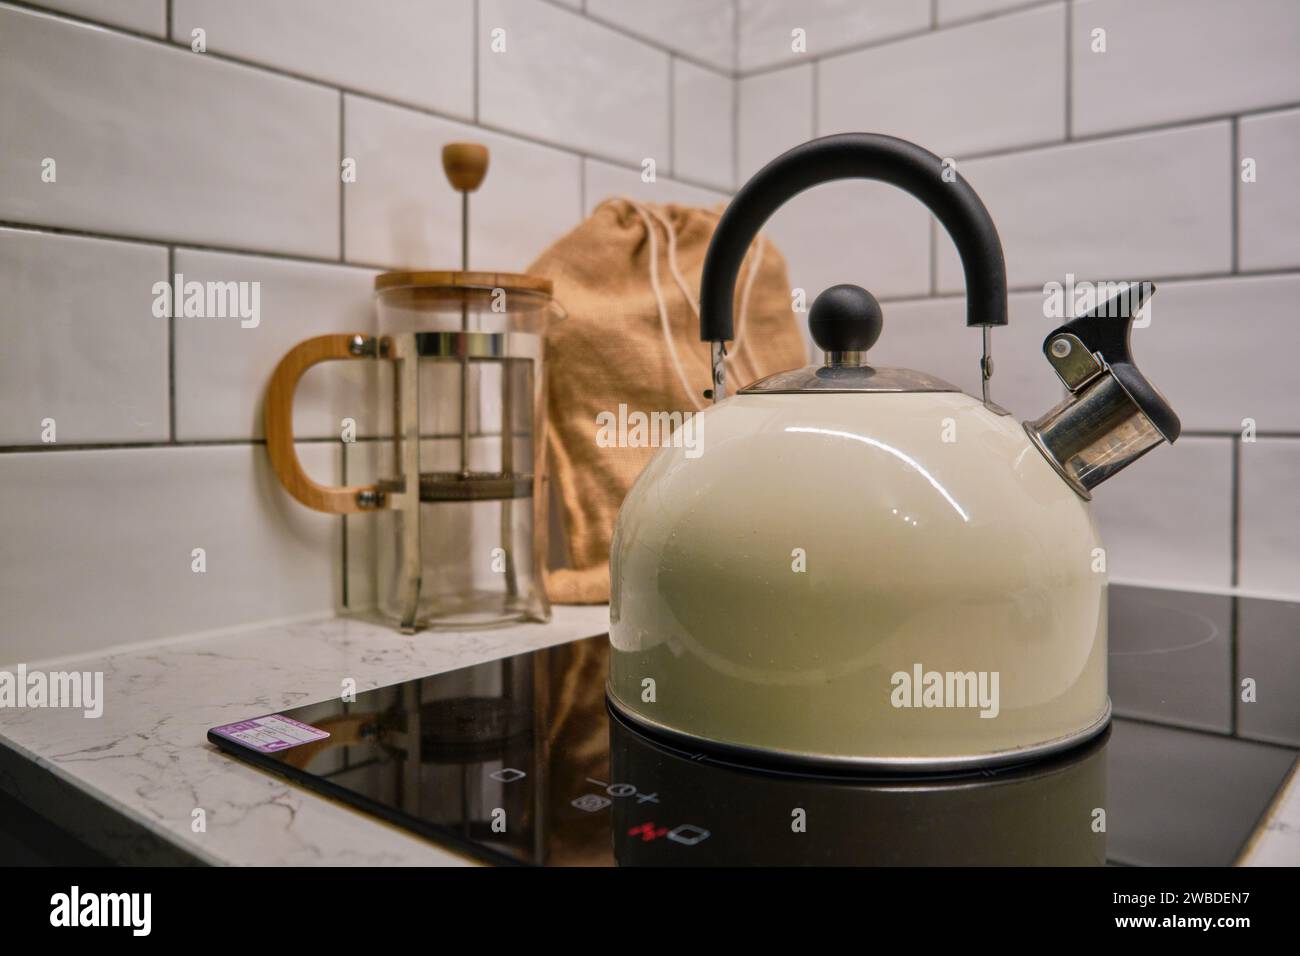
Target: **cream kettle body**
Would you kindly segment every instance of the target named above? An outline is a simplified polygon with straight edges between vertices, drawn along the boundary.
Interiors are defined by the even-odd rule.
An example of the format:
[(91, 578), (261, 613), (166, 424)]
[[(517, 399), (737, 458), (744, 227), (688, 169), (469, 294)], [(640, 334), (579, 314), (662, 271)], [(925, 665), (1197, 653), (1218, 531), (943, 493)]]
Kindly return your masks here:
[(1106, 676), (1106, 582), (1104, 554), (1088, 502), (1092, 488), (1157, 445), (1178, 437), (1178, 417), (1133, 365), (1127, 342), (1133, 314), (1153, 287), (1137, 283), (1048, 335), (1043, 352), (1068, 389), (1067, 399), (1035, 421), (1021, 424), (1000, 408), (919, 371), (872, 367), (866, 355), (884, 327), (880, 307), (863, 288), (835, 285), (816, 298), (809, 323), (826, 363), (769, 376), (726, 399), (722, 360), (731, 332), (732, 292), (740, 260), (758, 228), (788, 197), (823, 181), (853, 177), (890, 181), (927, 202), (955, 240), (966, 272), (969, 326), (1006, 324), (1005, 266), (993, 222), (967, 183), (945, 179), (941, 159), (910, 143), (872, 134), (844, 134), (807, 142), (773, 161), (740, 190), (719, 225), (706, 260), (701, 293), (702, 339), (714, 343), (714, 403), (693, 421), (694, 442), (660, 449), (622, 504), (611, 549), (611, 706), (649, 733), (756, 761), (871, 770), (949, 771), (1014, 762), (1077, 744), (1105, 728), (1109, 718)]

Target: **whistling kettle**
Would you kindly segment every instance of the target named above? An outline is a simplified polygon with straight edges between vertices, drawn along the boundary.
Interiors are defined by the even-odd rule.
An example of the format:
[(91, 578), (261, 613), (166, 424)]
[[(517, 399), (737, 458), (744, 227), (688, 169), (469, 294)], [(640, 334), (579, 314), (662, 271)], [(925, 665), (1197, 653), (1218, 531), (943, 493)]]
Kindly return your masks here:
[[(1069, 391), (1065, 400), (1035, 421), (1020, 424), (988, 399), (988, 328), (1007, 324), (1005, 264), (996, 228), (976, 193), (933, 154), (901, 139), (871, 134), (841, 134), (804, 143), (767, 164), (738, 192), (722, 217), (707, 253), (701, 288), (701, 339), (712, 343), (714, 404), (697, 417), (692, 447), (662, 447), (631, 489), (619, 514), (611, 549), (611, 705), (637, 725), (675, 740), (749, 759), (857, 769), (950, 770), (1013, 762), (1079, 744), (1108, 725), (1105, 556), (1088, 503), (1094, 487), (1181, 429), (1175, 412), (1133, 364), (1127, 343), (1134, 313), (1154, 287), (1141, 282), (1047, 335), (1042, 351)], [(741, 260), (762, 223), (786, 200), (809, 187), (844, 178), (879, 179), (921, 199), (945, 226), (962, 257), (969, 325), (985, 327), (984, 400), (923, 372), (870, 366), (867, 354), (882, 330), (881, 309), (867, 290), (845, 284), (826, 289), (810, 307), (810, 329), (826, 363), (766, 377), (725, 398), (724, 342), (732, 337), (733, 289)]]

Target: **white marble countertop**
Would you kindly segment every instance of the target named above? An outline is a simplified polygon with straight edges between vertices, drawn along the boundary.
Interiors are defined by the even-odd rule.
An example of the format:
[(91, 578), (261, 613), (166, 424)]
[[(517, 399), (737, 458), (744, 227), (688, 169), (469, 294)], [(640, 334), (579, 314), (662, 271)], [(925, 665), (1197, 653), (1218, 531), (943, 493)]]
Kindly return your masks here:
[[(608, 626), (608, 607), (555, 607), (552, 622), (460, 633), (428, 632), (406, 637), (387, 625), (364, 619), (341, 617), (174, 640), (92, 655), (28, 664), (28, 670), (104, 672), (104, 715), (90, 720), (79, 709), (0, 709), (0, 786), (108, 856), (131, 862), (200, 862), (242, 865), (463, 865), (467, 860), (424, 840), (222, 754), (205, 739), (210, 727), (338, 696), (343, 677), (352, 677), (361, 691), (605, 632)], [(1293, 773), (1240, 862), (1249, 865), (1292, 865), (1300, 855), (1300, 774)], [(196, 808), (206, 811), (206, 832), (194, 832), (191, 822)]]
[[(28, 670), (104, 672), (103, 716), (91, 720), (75, 709), (0, 709), (0, 746), (9, 750), (0, 785), (75, 834), (82, 812), (73, 806), (56, 807), (84, 794), (124, 818), (122, 855), (141, 863), (158, 857), (154, 843), (178, 847), (178, 856), (215, 864), (260, 865), (404, 865), (461, 864), (467, 861), (432, 844), (220, 753), (204, 736), (210, 727), (338, 696), (344, 676), (355, 679), (357, 692), (607, 631), (609, 610), (603, 606), (555, 607), (552, 622), (462, 633), (424, 632), (408, 637), (385, 625), (355, 618), (335, 618), (173, 641), (97, 655), (28, 664)], [(78, 835), (103, 844), (119, 827), (86, 824)], [(192, 832), (195, 808), (205, 810), (207, 832)], [(48, 773), (24, 774), (30, 764)]]

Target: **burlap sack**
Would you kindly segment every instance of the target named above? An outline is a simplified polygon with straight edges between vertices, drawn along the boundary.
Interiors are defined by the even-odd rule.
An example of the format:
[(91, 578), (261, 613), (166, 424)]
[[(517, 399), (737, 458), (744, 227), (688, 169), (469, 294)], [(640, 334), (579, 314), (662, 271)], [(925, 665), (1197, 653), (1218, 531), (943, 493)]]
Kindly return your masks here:
[[(699, 339), (698, 296), (704, 256), (721, 211), (670, 205), (656, 206), (620, 199), (604, 202), (592, 216), (546, 250), (527, 272), (553, 279), (555, 297), (569, 314), (548, 332), (545, 358), (549, 392), (549, 446), (552, 483), (559, 493), (568, 566), (547, 573), (547, 591), (553, 603), (601, 603), (609, 600), (609, 549), (615, 518), (625, 495), (657, 447), (601, 447), (597, 441), (599, 414), (618, 415), (621, 404), (630, 412), (695, 412), (709, 404), (702, 394), (710, 385), (710, 348)], [(790, 306), (790, 289), (783, 257), (761, 236), (743, 263), (737, 287), (736, 341), (728, 368), (729, 391), (774, 372), (807, 364), (807, 353)], [(660, 294), (657, 298), (652, 280), (651, 245)], [(664, 333), (665, 315), (677, 361)], [(675, 281), (680, 277), (690, 294), (689, 302)]]

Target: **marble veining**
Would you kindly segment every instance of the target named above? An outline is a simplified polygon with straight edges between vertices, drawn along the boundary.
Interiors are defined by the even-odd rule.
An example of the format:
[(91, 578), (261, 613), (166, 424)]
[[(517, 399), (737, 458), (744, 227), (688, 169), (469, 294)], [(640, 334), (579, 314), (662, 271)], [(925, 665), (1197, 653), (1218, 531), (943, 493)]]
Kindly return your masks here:
[[(266, 627), (239, 633), (177, 640), (148, 648), (59, 660), (48, 669), (104, 672), (104, 715), (90, 720), (78, 709), (0, 709), (0, 742), (203, 861), (221, 865), (402, 865), (463, 864), (465, 860), (430, 843), (221, 754), (204, 736), (210, 727), (339, 696), (344, 678), (355, 679), (357, 692), (601, 633), (608, 628), (608, 608), (603, 606), (555, 607), (552, 622), (459, 633), (430, 631), (408, 636), (373, 620), (345, 617)], [(206, 832), (191, 831), (194, 809), (206, 811)]]

